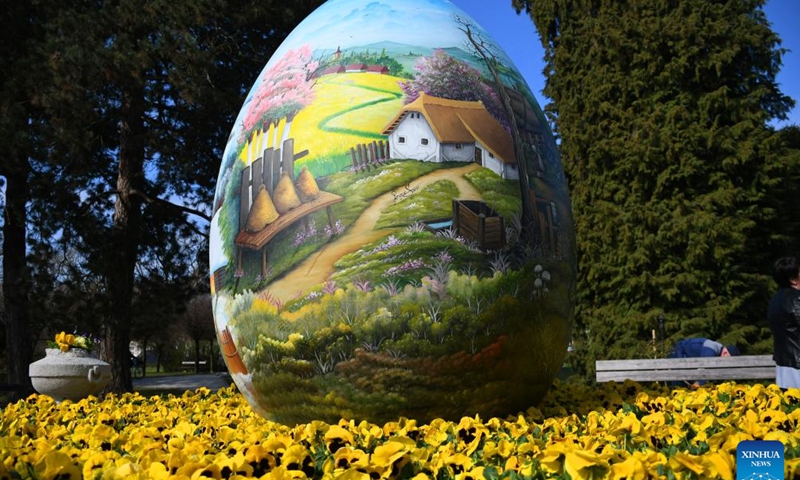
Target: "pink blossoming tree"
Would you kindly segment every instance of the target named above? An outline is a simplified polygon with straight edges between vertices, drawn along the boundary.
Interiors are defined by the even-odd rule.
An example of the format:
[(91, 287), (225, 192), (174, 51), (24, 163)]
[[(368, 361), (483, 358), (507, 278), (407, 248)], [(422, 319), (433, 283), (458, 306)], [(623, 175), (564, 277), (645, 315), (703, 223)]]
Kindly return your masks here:
[(260, 83), (252, 98), (243, 122), (243, 135), (247, 137), (258, 129), (268, 129), (270, 125), (274, 125), (276, 135), (278, 123), (283, 119), (287, 119), (282, 137), (282, 141), (288, 138), (292, 121), (298, 112), (311, 103), (315, 97), (312, 75), (318, 66), (318, 62), (312, 59), (312, 53), (310, 45), (304, 45), (298, 49), (289, 51), (274, 64), (262, 73)]

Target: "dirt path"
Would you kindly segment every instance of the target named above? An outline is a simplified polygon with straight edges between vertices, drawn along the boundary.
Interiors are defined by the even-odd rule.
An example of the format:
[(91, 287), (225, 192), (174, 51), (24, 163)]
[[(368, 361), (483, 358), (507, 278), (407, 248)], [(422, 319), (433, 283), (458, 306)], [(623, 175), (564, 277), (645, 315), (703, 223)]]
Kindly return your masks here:
[[(374, 230), (382, 212), (395, 201), (391, 192), (387, 192), (374, 200), (362, 213), (346, 232), (310, 256), (294, 269), (269, 284), (267, 288), (274, 297), (285, 301), (296, 297), (299, 292), (305, 292), (310, 287), (325, 282), (334, 271), (334, 265), (341, 257), (394, 232), (397, 229), (386, 229)], [(463, 167), (437, 170), (413, 180), (411, 185), (422, 189), (439, 180), (450, 180), (459, 188), (459, 199), (478, 200), (482, 198), (480, 194), (463, 176), (482, 167), (473, 162)]]

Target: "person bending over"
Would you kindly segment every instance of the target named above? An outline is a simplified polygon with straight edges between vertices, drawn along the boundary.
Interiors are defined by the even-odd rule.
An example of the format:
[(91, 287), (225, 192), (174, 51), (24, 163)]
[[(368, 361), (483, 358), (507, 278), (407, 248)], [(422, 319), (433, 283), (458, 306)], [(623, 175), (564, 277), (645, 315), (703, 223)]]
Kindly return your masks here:
[[(712, 357), (721, 356), (723, 357), (739, 355), (739, 349), (734, 345), (724, 345), (716, 341), (705, 338), (690, 338), (678, 342), (673, 349), (669, 356), (671, 358), (681, 358)], [(685, 384), (695, 389), (707, 382), (704, 381), (693, 381), (695, 382), (684, 381)]]

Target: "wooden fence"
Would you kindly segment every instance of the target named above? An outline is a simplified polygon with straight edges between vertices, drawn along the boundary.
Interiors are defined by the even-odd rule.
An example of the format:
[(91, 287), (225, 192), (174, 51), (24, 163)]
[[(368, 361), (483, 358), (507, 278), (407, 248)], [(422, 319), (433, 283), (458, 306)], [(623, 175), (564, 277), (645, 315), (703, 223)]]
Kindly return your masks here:
[(244, 168), (242, 172), (240, 213), (239, 218), (240, 230), (243, 230), (247, 217), (260, 187), (262, 183), (271, 197), (282, 174), (286, 173), (294, 181), (294, 162), (308, 154), (307, 150), (294, 154), (294, 139), (286, 139), (283, 144), (283, 149), (275, 149), (271, 147), (264, 150), (263, 156), (256, 159), (251, 165)]
[(283, 144), (283, 149), (266, 148), (263, 155), (242, 171), (242, 177), (240, 199), (239, 232), (233, 241), (238, 248), (237, 257), (237, 270), (242, 271), (242, 248), (261, 251), (261, 274), (264, 279), (267, 275), (267, 256), (265, 246), (275, 235), (298, 220), (321, 209), (326, 208), (330, 227), (334, 227), (335, 221), (330, 206), (344, 201), (341, 196), (323, 191), (313, 200), (303, 204), (279, 216), (274, 222), (257, 232), (247, 232), (244, 227), (260, 186), (264, 185), (271, 198), (281, 176), (285, 172), (294, 182), (294, 161), (308, 154), (307, 150), (294, 154), (294, 139), (287, 139)]
[(376, 166), (390, 159), (389, 142), (381, 140), (372, 142), (367, 144), (359, 144), (350, 148), (350, 152), (352, 161), (353, 171), (358, 171), (371, 168), (369, 166)]

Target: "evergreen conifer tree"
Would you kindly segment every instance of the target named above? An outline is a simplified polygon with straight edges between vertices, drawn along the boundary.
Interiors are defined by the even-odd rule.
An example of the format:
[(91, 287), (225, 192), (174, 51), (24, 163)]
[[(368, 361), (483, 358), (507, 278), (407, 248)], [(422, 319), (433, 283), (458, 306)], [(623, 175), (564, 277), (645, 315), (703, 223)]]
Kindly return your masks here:
[(776, 238), (766, 227), (779, 213), (770, 206), (770, 191), (784, 170), (775, 132), (766, 125), (770, 119), (784, 118), (793, 101), (781, 93), (775, 80), (783, 51), (762, 10), (763, 0), (671, 1), (630, 0), (512, 0), (518, 11), (525, 9), (533, 19), (546, 52), (546, 94), (554, 102), (546, 108), (555, 123), (573, 200), (579, 256), (579, 276), (575, 344), (586, 371), (591, 371), (596, 358), (625, 358), (664, 355), (650, 345), (653, 330), (667, 343), (683, 337), (702, 336), (743, 344), (756, 341), (769, 283), (763, 260)]

